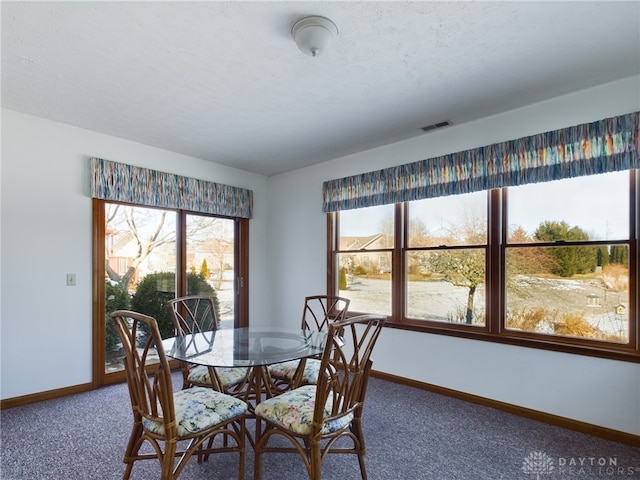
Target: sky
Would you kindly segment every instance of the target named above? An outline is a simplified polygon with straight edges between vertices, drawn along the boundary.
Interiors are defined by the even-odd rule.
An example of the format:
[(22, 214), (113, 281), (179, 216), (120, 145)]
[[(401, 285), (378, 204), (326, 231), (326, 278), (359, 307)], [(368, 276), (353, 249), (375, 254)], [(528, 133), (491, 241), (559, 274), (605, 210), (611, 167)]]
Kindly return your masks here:
[[(521, 186), (509, 189), (509, 209), (508, 214), (510, 231), (520, 226), (531, 235), (543, 221), (566, 221), (571, 227), (576, 226), (589, 234), (589, 238), (595, 240), (615, 240), (628, 239), (629, 195), (629, 171), (624, 171)], [(486, 208), (486, 195), (483, 191), (471, 194), (450, 196), (415, 202), (411, 215), (421, 219), (431, 233), (439, 227), (445, 228), (460, 217), (464, 213), (481, 216)], [(341, 213), (341, 236), (365, 236), (379, 233), (385, 218), (391, 218), (393, 211), (392, 205), (345, 211)]]
[(509, 226), (517, 223), (529, 233), (533, 232), (542, 221), (565, 221), (571, 226), (577, 226), (589, 234), (590, 239), (604, 240), (629, 239), (629, 172), (616, 172), (603, 175), (586, 176), (567, 180), (521, 186), (510, 190), (509, 198)]

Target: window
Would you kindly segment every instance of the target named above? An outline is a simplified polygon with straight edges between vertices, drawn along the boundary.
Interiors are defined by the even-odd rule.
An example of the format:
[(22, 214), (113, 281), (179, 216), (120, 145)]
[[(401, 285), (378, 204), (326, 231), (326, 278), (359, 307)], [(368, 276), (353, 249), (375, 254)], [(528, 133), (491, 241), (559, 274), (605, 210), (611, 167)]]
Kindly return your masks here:
[(118, 337), (110, 319), (111, 312), (121, 309), (130, 309), (156, 318), (161, 336), (166, 337), (175, 334), (167, 302), (176, 297), (194, 294), (212, 296), (222, 322), (240, 327), (248, 325), (248, 285), (244, 280), (248, 274), (248, 227), (253, 208), (253, 192), (249, 190), (91, 157), (91, 195), (93, 199), (93, 323), (94, 329), (93, 352), (93, 386), (125, 380)]
[(99, 305), (94, 312), (97, 335), (94, 347), (97, 383), (103, 384), (123, 380), (123, 358), (118, 337), (109, 317), (110, 313), (119, 309), (129, 309), (149, 315), (157, 319), (162, 337), (172, 336), (175, 332), (166, 301), (178, 296), (189, 295), (205, 295), (213, 297), (222, 326), (247, 325), (246, 311), (239, 304), (238, 280), (246, 275), (247, 265), (240, 260), (247, 257), (240, 252), (247, 246), (241, 239), (245, 237), (248, 220), (192, 213), (181, 210), (156, 208), (98, 200), (94, 200), (94, 226), (95, 244), (105, 247), (95, 251), (94, 272), (96, 284), (94, 305)]
[(394, 231), (394, 209), (392, 205), (367, 208), (342, 212), (340, 219), (337, 260), (340, 290), (348, 290), (351, 301), (350, 308), (354, 310), (387, 315), (391, 314), (392, 286), (391, 282), (393, 267), (392, 256), (395, 238)]
[(350, 311), (360, 313), (383, 313), (389, 316), (387, 326), (636, 361), (639, 357), (636, 289), (638, 273), (636, 266), (637, 239), (635, 202), (637, 197), (636, 170), (631, 170), (462, 194), (328, 213), (328, 225), (332, 241), (329, 248), (329, 290), (351, 299)]
[(629, 225), (630, 198), (628, 172), (617, 172), (600, 175), (588, 176), (540, 184), (533, 184), (510, 188), (507, 192), (507, 235), (505, 247), (505, 297), (506, 328), (512, 330), (607, 341), (625, 344), (629, 341), (630, 272), (629, 257), (630, 244)]
[(201, 277), (215, 293), (216, 307), (221, 326), (234, 327), (235, 312), (235, 253), (236, 249), (235, 232), (235, 221), (231, 219), (204, 215), (186, 214), (186, 243), (187, 295), (209, 295), (208, 287), (194, 277)]
[(406, 317), (411, 318), (480, 326), (485, 326), (486, 311), (485, 292), (487, 237), (487, 196), (484, 191), (465, 194), (407, 202), (407, 246), (405, 254)]
[(120, 346), (120, 340), (110, 318), (111, 312), (122, 309), (137, 311), (153, 317), (157, 320), (161, 333), (166, 337), (173, 331), (172, 324), (168, 309), (164, 307), (167, 300), (175, 297), (176, 288), (177, 255), (176, 226), (177, 220), (175, 212), (159, 209), (103, 202), (106, 222), (103, 228), (105, 248), (104, 271), (100, 276), (105, 279), (104, 300), (105, 307), (104, 320), (105, 344), (104, 349), (104, 362), (105, 374), (124, 370), (124, 356)]

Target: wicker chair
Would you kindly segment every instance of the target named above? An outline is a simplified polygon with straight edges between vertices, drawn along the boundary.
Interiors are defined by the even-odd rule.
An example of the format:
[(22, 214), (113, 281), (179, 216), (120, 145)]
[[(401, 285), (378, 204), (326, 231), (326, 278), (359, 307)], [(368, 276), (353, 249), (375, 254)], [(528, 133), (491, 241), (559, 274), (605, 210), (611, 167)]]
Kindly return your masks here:
[[(303, 309), (301, 329), (327, 332), (329, 323), (342, 320), (346, 317), (350, 302), (348, 298), (324, 295), (306, 296)], [(317, 383), (320, 361), (316, 359), (307, 359), (299, 383), (294, 385), (294, 379), (301, 361), (297, 360), (270, 365), (268, 369), (275, 386), (281, 391), (285, 391), (292, 387)]]
[[(217, 330), (219, 326), (219, 320), (211, 297), (194, 295), (172, 299), (168, 303), (177, 335), (186, 335), (194, 333)], [(237, 396), (241, 395), (249, 370), (245, 368), (215, 368), (181, 362), (181, 368), (183, 375), (183, 389), (195, 386), (209, 387), (221, 392)]]
[[(262, 454), (267, 452), (284, 453), (297, 453), (302, 457), (311, 480), (321, 480), (322, 463), (328, 453), (357, 454), (362, 479), (367, 480), (364, 457), (366, 451), (362, 425), (362, 415), (368, 380), (372, 364), (370, 357), (386, 317), (375, 315), (362, 315), (331, 323), (328, 328), (328, 339), (321, 359), (320, 372), (317, 385), (305, 385), (264, 401), (255, 407), (256, 427), (254, 480), (262, 479)], [(268, 442), (274, 436), (286, 437), (293, 444), (289, 447), (282, 446), (282, 442)], [(345, 444), (335, 442), (344, 436), (352, 440)]]
[[(156, 320), (140, 313), (120, 310), (113, 312), (111, 316), (125, 352), (125, 370), (133, 413), (133, 427), (123, 460), (126, 465), (123, 480), (129, 479), (135, 462), (139, 460), (156, 459), (161, 463), (161, 480), (175, 480), (193, 454), (197, 454), (198, 461), (211, 454), (226, 452), (235, 452), (239, 454), (239, 480), (244, 480), (246, 426), (245, 417), (248, 407), (246, 403), (237, 398), (214, 391), (210, 388), (196, 387), (185, 390), (173, 391), (170, 366), (161, 342), (160, 334)], [(145, 441), (152, 445), (151, 453), (139, 453)], [(178, 442), (188, 441), (179, 448)], [(139, 346), (142, 337), (145, 344)], [(144, 330), (150, 333), (145, 337)], [(217, 436), (220, 441), (214, 443)]]

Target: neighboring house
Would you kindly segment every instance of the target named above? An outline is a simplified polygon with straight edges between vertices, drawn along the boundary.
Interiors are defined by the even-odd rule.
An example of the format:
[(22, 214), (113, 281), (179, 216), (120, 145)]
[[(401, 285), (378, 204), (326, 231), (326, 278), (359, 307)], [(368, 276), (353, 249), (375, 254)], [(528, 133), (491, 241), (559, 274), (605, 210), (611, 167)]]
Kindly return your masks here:
[[(126, 273), (133, 263), (135, 252), (135, 240), (132, 232), (122, 232), (107, 228), (106, 235), (106, 254), (108, 266), (117, 274), (121, 277)], [(132, 285), (138, 282), (138, 272), (137, 270), (132, 278)]]
[(391, 273), (391, 260), (389, 251), (376, 251), (389, 248), (389, 243), (386, 235), (381, 233), (363, 237), (353, 236), (340, 236), (340, 251), (350, 251), (354, 253), (346, 253), (340, 256), (340, 266), (344, 268), (347, 274), (360, 273)]
[[(217, 291), (225, 277), (225, 272), (233, 268), (234, 256), (234, 242), (221, 239), (214, 239), (198, 247), (194, 247), (187, 252), (187, 265), (199, 273), (203, 262), (206, 260), (210, 275), (209, 280)], [(122, 277), (134, 263), (139, 254), (139, 246), (133, 233), (125, 230), (106, 229), (106, 256), (109, 267), (118, 275)], [(175, 243), (168, 243), (157, 248), (153, 251), (161, 255), (151, 255), (139, 265), (131, 279), (130, 288), (136, 285), (140, 279), (150, 273), (165, 271), (173, 271), (175, 267)]]

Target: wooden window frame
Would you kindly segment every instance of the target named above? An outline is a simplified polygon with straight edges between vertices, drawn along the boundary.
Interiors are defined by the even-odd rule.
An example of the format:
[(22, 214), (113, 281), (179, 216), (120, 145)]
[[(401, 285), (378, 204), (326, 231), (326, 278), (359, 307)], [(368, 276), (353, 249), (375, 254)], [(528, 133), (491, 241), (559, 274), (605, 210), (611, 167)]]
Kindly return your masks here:
[[(92, 245), (93, 249), (92, 260), (93, 281), (92, 296), (93, 349), (93, 374), (92, 387), (96, 388), (105, 385), (126, 381), (124, 370), (116, 372), (106, 373), (104, 361), (105, 357), (105, 321), (104, 315), (105, 309), (105, 227), (106, 223), (105, 212), (105, 204), (119, 204), (148, 208), (159, 208), (142, 205), (137, 205), (93, 198), (92, 203), (93, 218), (92, 225)], [(234, 222), (236, 245), (234, 257), (236, 268), (234, 327), (247, 327), (249, 323), (248, 297), (249, 293), (249, 218), (233, 218)], [(186, 240), (185, 236), (187, 215), (196, 215), (229, 218), (179, 209), (161, 208), (176, 213), (176, 233), (177, 265), (186, 265)], [(177, 267), (177, 287), (176, 296), (186, 295), (186, 268)]]
[[(486, 325), (482, 327), (407, 318), (404, 310), (406, 290), (404, 279), (406, 275), (404, 258), (407, 251), (407, 203), (396, 203), (394, 211), (395, 238), (392, 256), (392, 312), (384, 327), (425, 333), (436, 334), (596, 357), (629, 362), (640, 363), (640, 328), (638, 316), (638, 294), (640, 269), (638, 255), (640, 217), (637, 206), (640, 169), (630, 172), (629, 189), (629, 292), (629, 340), (626, 344), (513, 330), (505, 328), (504, 310), (505, 282), (503, 275), (507, 248), (506, 241), (507, 222), (506, 214), (508, 188), (488, 190), (488, 238), (486, 264)], [(339, 212), (327, 213), (326, 221), (327, 241), (327, 291), (331, 294), (338, 294), (338, 255), (344, 252), (339, 250)], [(611, 243), (590, 241), (590, 245)], [(368, 312), (350, 312), (351, 315)]]

